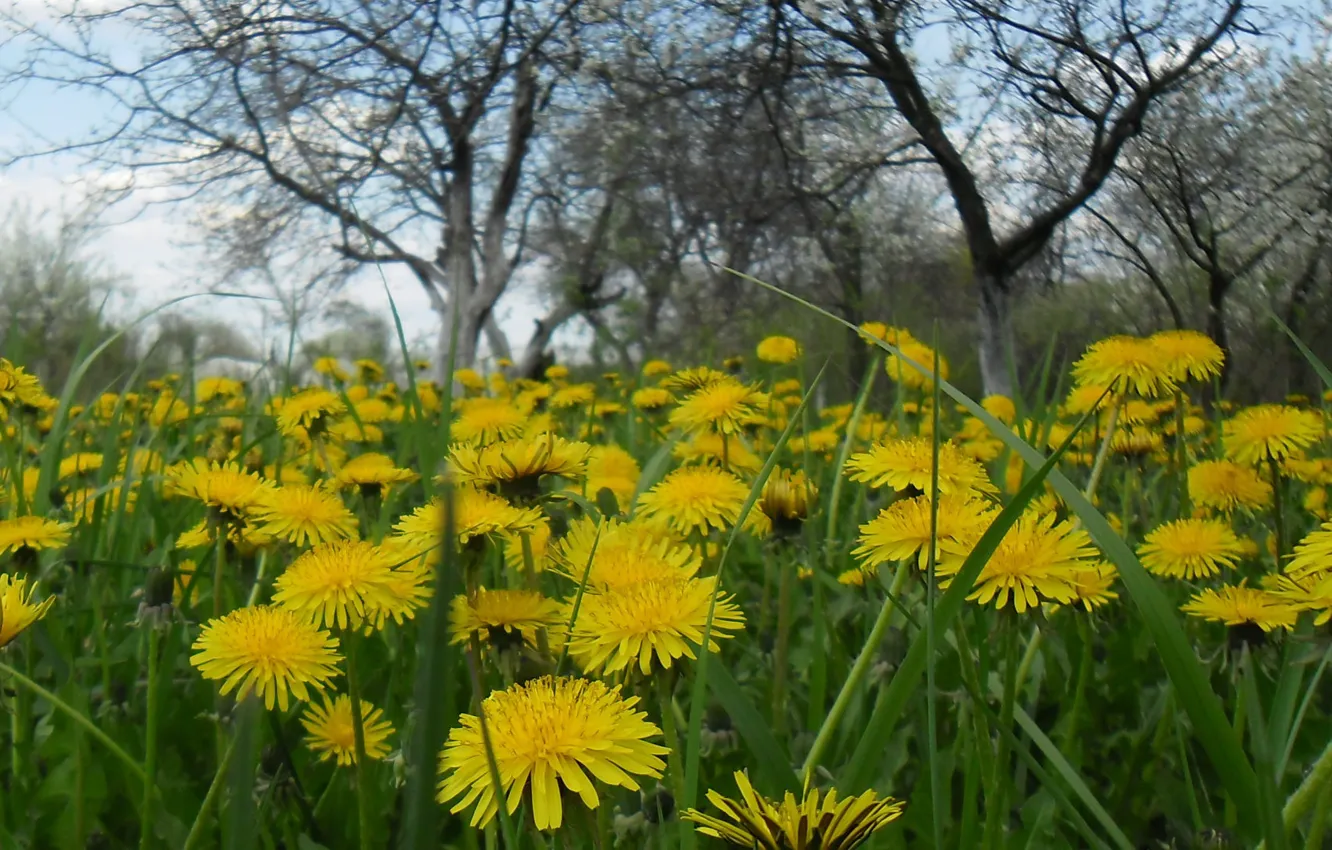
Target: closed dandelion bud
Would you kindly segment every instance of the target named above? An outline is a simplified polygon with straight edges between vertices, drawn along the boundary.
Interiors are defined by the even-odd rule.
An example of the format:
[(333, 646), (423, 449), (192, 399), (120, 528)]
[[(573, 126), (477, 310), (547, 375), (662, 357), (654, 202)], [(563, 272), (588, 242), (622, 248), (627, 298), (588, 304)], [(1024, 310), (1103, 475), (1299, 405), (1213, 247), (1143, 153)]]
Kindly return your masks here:
[(171, 572), (157, 567), (148, 572), (143, 589), (143, 597), (139, 611), (140, 620), (151, 627), (160, 626), (169, 616), (173, 609), (174, 580)]
[(779, 469), (773, 471), (765, 484), (759, 503), (760, 510), (770, 519), (777, 534), (781, 536), (790, 536), (798, 533), (804, 522), (808, 517), (811, 503), (817, 498), (817, 488), (805, 475), (803, 471)]

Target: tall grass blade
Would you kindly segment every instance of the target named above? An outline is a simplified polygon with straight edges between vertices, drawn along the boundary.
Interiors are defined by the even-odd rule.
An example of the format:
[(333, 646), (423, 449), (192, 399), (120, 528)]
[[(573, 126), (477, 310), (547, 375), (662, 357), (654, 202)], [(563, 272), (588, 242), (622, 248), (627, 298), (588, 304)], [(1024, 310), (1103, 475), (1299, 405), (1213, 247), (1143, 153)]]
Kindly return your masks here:
[(1332, 389), (1332, 372), (1288, 325), (1279, 318), (1276, 313), (1268, 308), (1272, 320), (1289, 338), (1314, 370), (1327, 389)]

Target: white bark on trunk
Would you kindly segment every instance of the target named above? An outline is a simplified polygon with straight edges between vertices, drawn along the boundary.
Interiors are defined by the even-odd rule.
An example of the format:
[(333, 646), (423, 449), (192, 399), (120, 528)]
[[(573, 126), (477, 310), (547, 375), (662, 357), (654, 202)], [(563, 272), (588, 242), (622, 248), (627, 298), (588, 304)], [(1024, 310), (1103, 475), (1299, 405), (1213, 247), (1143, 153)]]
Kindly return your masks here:
[(979, 296), (978, 323), (978, 350), (984, 395), (1003, 395), (1012, 398), (1014, 393), (1010, 368), (1013, 363), (1014, 349), (1008, 296), (993, 278), (979, 276), (976, 281)]

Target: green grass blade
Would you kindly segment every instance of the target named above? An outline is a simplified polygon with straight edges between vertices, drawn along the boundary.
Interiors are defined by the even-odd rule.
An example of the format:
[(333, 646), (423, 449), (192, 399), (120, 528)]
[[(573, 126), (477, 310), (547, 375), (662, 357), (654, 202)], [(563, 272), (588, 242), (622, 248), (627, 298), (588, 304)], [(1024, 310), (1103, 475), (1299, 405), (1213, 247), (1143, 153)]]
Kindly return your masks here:
[(1021, 706), (1015, 706), (1014, 717), (1018, 724), (1042, 753), (1050, 764), (1097, 821), (1114, 844), (1123, 850), (1135, 850), (1133, 844), (1091, 791), (1077, 770), (1064, 756), (1044, 732)]
[(1270, 317), (1275, 324), (1285, 333), (1315, 371), (1327, 389), (1332, 389), (1332, 371), (1317, 356), (1295, 333), (1291, 328), (1278, 317), (1276, 313), (1269, 308)]
[(1266, 850), (1287, 850), (1287, 843), (1278, 790), (1273, 777), (1272, 758), (1273, 754), (1269, 742), (1262, 703), (1253, 669), (1253, 660), (1246, 646), (1239, 662), (1241, 667), (1240, 684), (1241, 696), (1249, 717), (1248, 725), (1250, 741), (1257, 767), (1258, 803), (1262, 808), (1265, 844)]

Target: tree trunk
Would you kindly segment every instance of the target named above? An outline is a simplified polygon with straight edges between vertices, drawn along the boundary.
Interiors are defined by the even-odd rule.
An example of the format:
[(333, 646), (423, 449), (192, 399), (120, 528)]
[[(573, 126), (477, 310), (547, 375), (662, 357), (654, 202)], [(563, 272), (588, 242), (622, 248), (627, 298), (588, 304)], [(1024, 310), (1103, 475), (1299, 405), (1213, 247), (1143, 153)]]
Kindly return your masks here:
[(1209, 276), (1206, 334), (1221, 348), (1225, 356), (1219, 381), (1223, 392), (1228, 382), (1232, 357), (1228, 341), (1228, 333), (1225, 312), (1225, 299), (1231, 284), (1231, 278), (1219, 272), (1214, 271)]
[(984, 395), (1002, 395), (1014, 398), (1014, 390), (1010, 368), (1016, 369), (1015, 351), (1009, 301), (1010, 297), (996, 276), (977, 272), (974, 281), (979, 297), (978, 308), (978, 352)]

